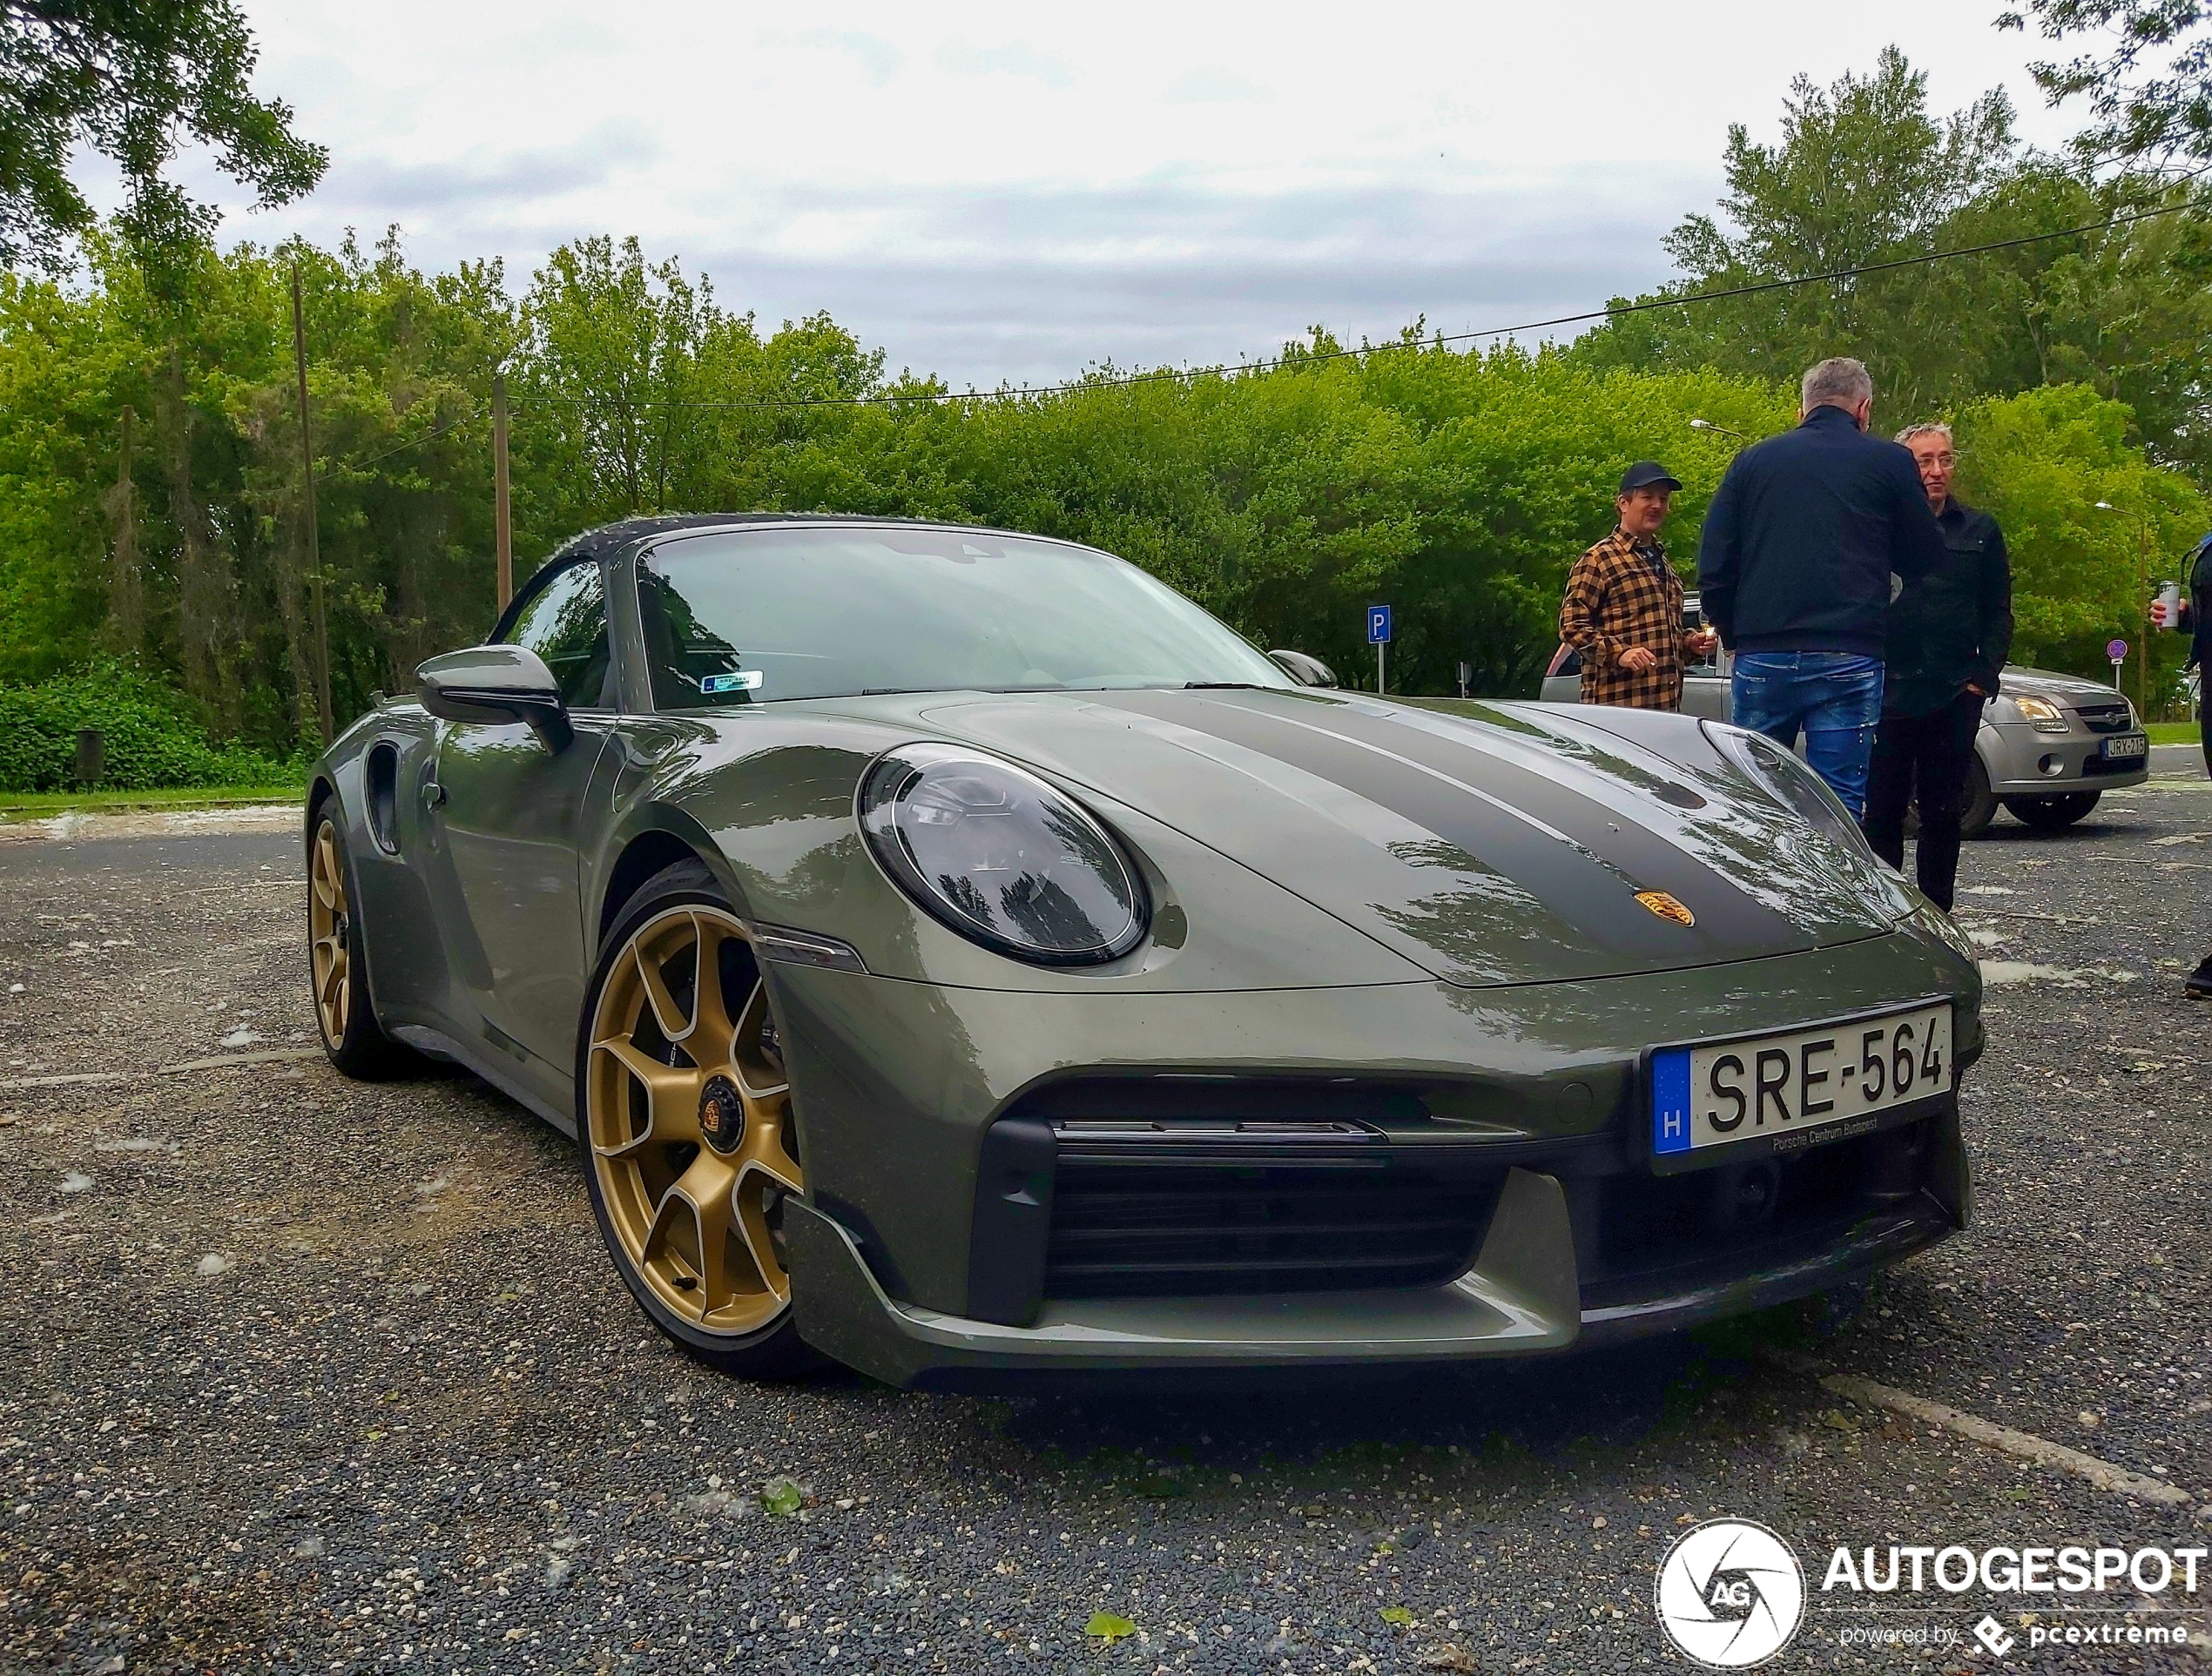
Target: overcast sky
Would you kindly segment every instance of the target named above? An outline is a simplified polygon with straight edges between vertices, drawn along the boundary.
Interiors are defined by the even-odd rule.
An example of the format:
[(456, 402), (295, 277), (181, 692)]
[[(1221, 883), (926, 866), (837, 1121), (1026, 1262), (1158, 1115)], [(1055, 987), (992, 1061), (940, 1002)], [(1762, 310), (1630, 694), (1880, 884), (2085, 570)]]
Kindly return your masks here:
[(2055, 144), (2072, 124), (2045, 111), (2022, 71), (2037, 44), (1990, 27), (2000, 0), (1860, 0), (1857, 5), (1528, 3), (1289, 5), (780, 5), (553, 0), (246, 0), (263, 50), (258, 86), (295, 104), (300, 131), (331, 147), (330, 172), (302, 205), (227, 219), (228, 237), (335, 239), (349, 225), (371, 238), (395, 221), (419, 264), (502, 255), (516, 291), (554, 245), (589, 232), (627, 233), (712, 277), (721, 302), (775, 322), (824, 308), (900, 365), (977, 385), (1063, 379), (1101, 360), (1143, 366), (1264, 355), (1315, 321), (1346, 338), (1391, 334), (1418, 315), (1449, 333), (1589, 308), (1666, 278), (1660, 234), (1716, 198), (1727, 123), (1772, 137), (1790, 77), (1865, 70), (1891, 42), (1927, 71), (1939, 111), (2006, 84), (2031, 139)]

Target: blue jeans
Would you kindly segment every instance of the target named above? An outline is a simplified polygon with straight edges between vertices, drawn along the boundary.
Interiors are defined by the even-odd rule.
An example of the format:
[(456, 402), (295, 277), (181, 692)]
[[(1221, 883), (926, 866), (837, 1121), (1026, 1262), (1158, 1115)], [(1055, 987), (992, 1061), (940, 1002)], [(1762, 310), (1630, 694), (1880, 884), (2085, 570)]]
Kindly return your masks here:
[(1733, 722), (1794, 749), (1800, 730), (1805, 737), (1805, 758), (1856, 819), (1864, 814), (1871, 750), (1880, 717), (1885, 669), (1882, 659), (1846, 652), (1747, 652), (1736, 657), (1731, 684)]

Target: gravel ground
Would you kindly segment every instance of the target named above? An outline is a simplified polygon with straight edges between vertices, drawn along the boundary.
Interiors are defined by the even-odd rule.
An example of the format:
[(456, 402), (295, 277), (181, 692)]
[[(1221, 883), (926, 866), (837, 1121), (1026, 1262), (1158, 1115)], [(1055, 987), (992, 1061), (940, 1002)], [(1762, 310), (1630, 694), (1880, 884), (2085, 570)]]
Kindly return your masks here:
[[(1652, 1619), (1653, 1568), (1678, 1530), (1716, 1514), (1759, 1518), (1792, 1540), (1818, 1584), (1832, 1545), (2212, 1542), (2207, 1132), (2212, 1013), (2180, 998), (2179, 976), (2212, 945), (2212, 787), (2199, 780), (2115, 797), (2074, 832), (2046, 837), (2005, 821), (1967, 852), (1960, 919), (1988, 950), (1993, 1044), (1966, 1099), (1982, 1197), (1975, 1229), (1879, 1281), (1856, 1309), (1799, 1312), (1631, 1350), (1351, 1386), (1287, 1382), (1236, 1396), (995, 1401), (896, 1394), (848, 1375), (765, 1389), (706, 1374), (646, 1331), (599, 1249), (570, 1144), (470, 1078), (349, 1085), (314, 1058), (55, 1087), (34, 1080), (298, 1048), (314, 1039), (301, 966), (300, 862), (289, 831), (239, 823), (108, 837), (98, 822), (0, 849), (0, 1252), (19, 1282), (0, 1305), (0, 1668), (32, 1671), (1557, 1670), (1682, 1669)], [(1884, 1596), (1879, 1617), (1822, 1594), (1777, 1669), (1990, 1668), (1967, 1630), (1991, 1609), (2023, 1638), (2011, 1661), (2053, 1670), (2204, 1670), (2200, 1650), (2029, 1650), (2018, 1597)], [(2139, 1502), (1837, 1397), (1755, 1356), (1787, 1341), (1843, 1368), (2189, 1488), (2195, 1507)], [(1841, 1647), (1840, 1632), (1876, 1624), (1933, 1628), (1959, 1639), (1921, 1652)], [(2172, 1623), (2129, 1591), (2077, 1622)], [(1135, 1626), (1116, 1642), (1084, 1632), (1102, 1610)]]

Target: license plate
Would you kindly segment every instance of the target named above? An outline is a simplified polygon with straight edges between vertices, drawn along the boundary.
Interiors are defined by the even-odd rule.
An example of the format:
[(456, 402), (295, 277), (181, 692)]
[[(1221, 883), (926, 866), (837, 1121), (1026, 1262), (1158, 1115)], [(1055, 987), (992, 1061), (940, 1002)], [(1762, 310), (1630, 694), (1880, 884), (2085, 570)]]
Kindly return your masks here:
[(1787, 1152), (1878, 1128), (1881, 1114), (1952, 1089), (1952, 1006), (1943, 1002), (1806, 1030), (1657, 1051), (1650, 1058), (1654, 1167), (1666, 1172), (1707, 1162), (1703, 1154), (1725, 1148)]
[(2103, 754), (2107, 760), (2133, 760), (2141, 758), (2147, 754), (2148, 739), (2146, 735), (2133, 734), (2107, 738), (2103, 744)]

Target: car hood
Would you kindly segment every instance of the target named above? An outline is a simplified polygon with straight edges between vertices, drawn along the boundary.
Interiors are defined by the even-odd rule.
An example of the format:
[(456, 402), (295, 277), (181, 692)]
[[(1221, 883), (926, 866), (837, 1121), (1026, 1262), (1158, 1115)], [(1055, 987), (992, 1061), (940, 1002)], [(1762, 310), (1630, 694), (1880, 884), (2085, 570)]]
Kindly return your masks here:
[[(1464, 717), (1353, 695), (1313, 691), (1150, 691), (965, 697), (931, 703), (913, 714), (934, 733), (1013, 757), (1084, 793), (1106, 818), (1127, 804), (1241, 863), (1448, 981), (1473, 986), (1591, 979), (1800, 952), (1883, 933), (1908, 904), (1870, 860), (1828, 838), (1716, 751), (1691, 718), (1650, 718), (1632, 739), (1554, 708), (1484, 704)], [(1694, 916), (1686, 926), (1638, 899), (1663, 892)]]
[(2029, 667), (2006, 664), (2001, 674), (2001, 693), (2007, 698), (2027, 694), (2042, 695), (2067, 703), (2081, 702), (2110, 703), (2118, 701), (2123, 695), (2109, 683)]

